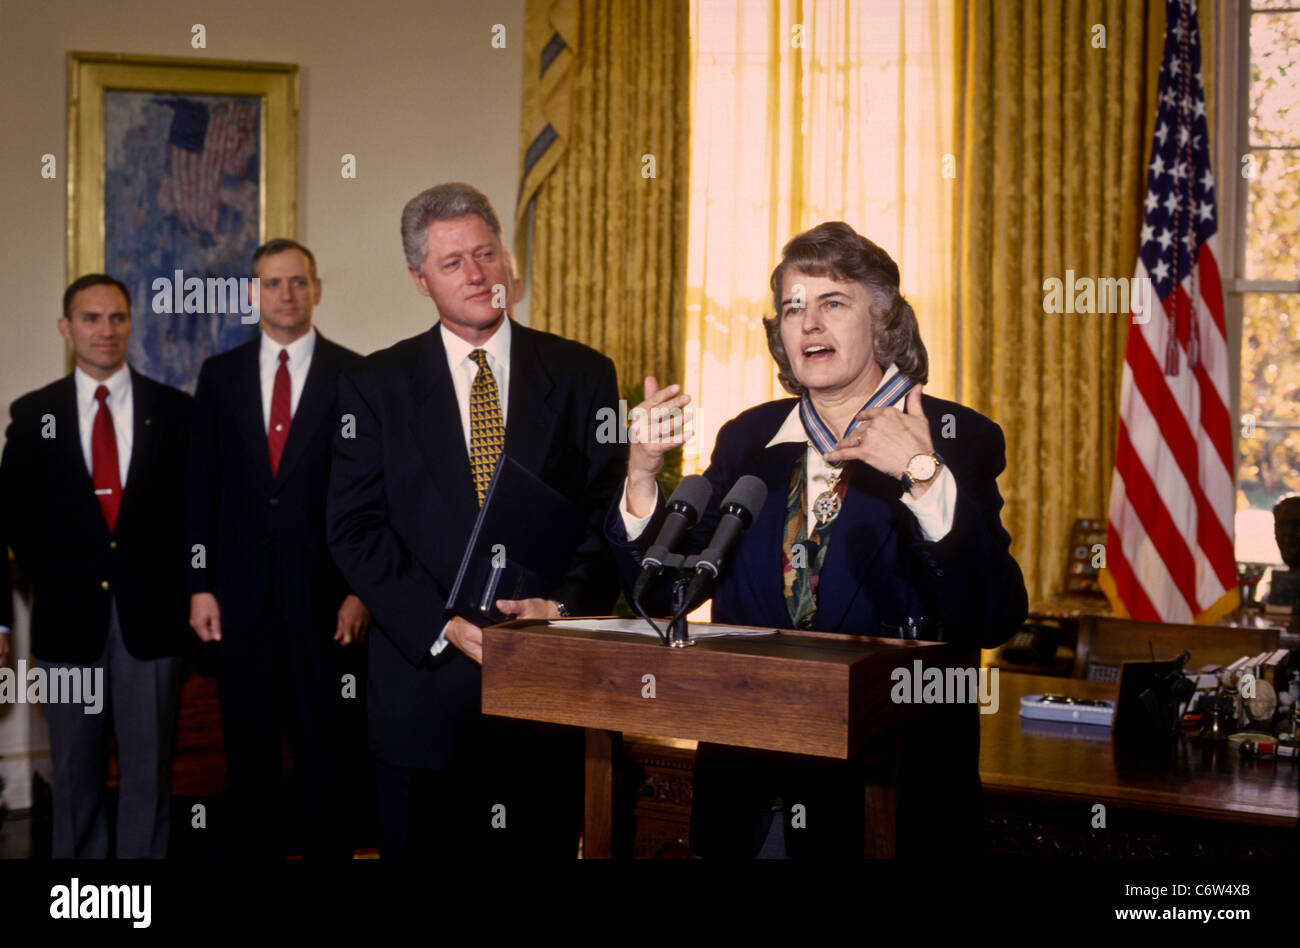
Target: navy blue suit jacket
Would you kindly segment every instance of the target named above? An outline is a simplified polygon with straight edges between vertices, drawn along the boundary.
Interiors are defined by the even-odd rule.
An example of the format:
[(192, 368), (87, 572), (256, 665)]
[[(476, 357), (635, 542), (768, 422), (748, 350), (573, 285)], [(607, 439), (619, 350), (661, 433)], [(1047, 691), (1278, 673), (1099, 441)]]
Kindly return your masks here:
[(70, 374), (13, 402), (0, 473), (0, 515), (5, 520), (2, 532), (33, 587), (32, 654), (49, 662), (93, 663), (102, 655), (107, 636), (110, 602), (115, 598), (125, 646), (135, 658), (152, 659), (177, 654), (185, 642), (188, 613), (184, 571), (188, 560), (181, 529), (186, 471), (186, 451), (192, 407), (191, 396), (130, 370), (133, 404), (133, 446), (118, 517), (111, 533), (103, 516), (81, 448), (75, 380)]
[(360, 361), (360, 355), (330, 341), (317, 331), (313, 354), (276, 475), (271, 473), (263, 411), (259, 359), (261, 335), (231, 351), (208, 358), (201, 368), (195, 398), (189, 457), (186, 528), (188, 550), (201, 543), (206, 551), (206, 567), (196, 569), (191, 556), (188, 578), (188, 593), (213, 592), (220, 606), (223, 634), (258, 631), (271, 619), (321, 631), (325, 642), (334, 634), (338, 609), (349, 591), (333, 560), (326, 541), (324, 515), (333, 437), (341, 427), (337, 379), (341, 372)]
[[(437, 658), (428, 655), (446, 620), (444, 610), (478, 511), (460, 412), (438, 325), (431, 330), (373, 354), (339, 378), (339, 409), (355, 419), (355, 438), (336, 437), (327, 511), (329, 542), (340, 569), (371, 612), (369, 726), (371, 753), (389, 764), (406, 768), (448, 769), (475, 753), (481, 704), (481, 668), (451, 644)], [(579, 614), (607, 614), (617, 597), (618, 579), (602, 533), (603, 516), (626, 469), (627, 447), (598, 439), (601, 407), (617, 412), (619, 396), (614, 365), (606, 356), (578, 343), (516, 324), (512, 328), (505, 453), (582, 509), (585, 534), (565, 576), (549, 595)]]
[[(938, 542), (925, 539), (915, 517), (901, 501), (901, 482), (855, 461), (848, 464), (849, 487), (828, 548), (819, 583), (819, 599), (813, 630), (872, 636), (882, 635), (882, 624), (901, 627), (910, 616), (939, 620), (945, 640), (965, 650), (999, 645), (1017, 631), (1027, 615), (1027, 595), (1020, 568), (1009, 552), (1010, 538), (1000, 523), (1001, 498), (995, 479), (1005, 466), (1005, 442), (999, 426), (978, 413), (950, 401), (922, 396), (933, 443), (956, 479), (957, 499), (951, 531)], [(713, 487), (713, 499), (690, 538), (688, 553), (702, 550), (718, 522), (720, 501), (740, 476), (753, 473), (769, 487), (766, 501), (750, 528), (742, 533), (725, 563), (713, 599), (713, 621), (787, 629), (791, 624), (783, 594), (782, 549), (786, 497), (792, 472), (807, 444), (785, 443), (767, 446), (798, 401), (788, 398), (760, 405), (739, 415), (720, 429), (707, 476)], [(929, 727), (945, 736), (937, 746), (903, 748), (899, 822), (900, 843), (941, 835), (937, 809), (967, 821), (978, 819), (978, 713), (974, 705), (944, 710), (950, 720)], [(741, 792), (738, 782), (721, 792), (706, 779), (722, 749), (700, 745), (691, 843), (697, 852), (708, 853), (706, 835), (725, 818), (728, 796)], [(666, 511), (662, 494), (652, 519), (636, 541), (628, 541), (616, 498), (607, 515), (606, 530), (628, 591), (639, 572), (641, 556), (657, 534)], [(668, 614), (669, 581), (663, 578), (645, 604), (652, 614)]]

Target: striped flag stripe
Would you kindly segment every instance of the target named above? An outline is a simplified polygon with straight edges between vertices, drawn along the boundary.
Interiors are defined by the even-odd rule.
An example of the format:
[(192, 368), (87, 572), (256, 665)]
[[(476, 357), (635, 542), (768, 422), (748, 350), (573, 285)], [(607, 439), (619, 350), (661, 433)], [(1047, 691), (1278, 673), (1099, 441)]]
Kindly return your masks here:
[(1158, 548), (1173, 581), (1189, 607), (1194, 607), (1196, 602), (1195, 577), (1195, 564), (1181, 530), (1170, 514), (1147, 470), (1137, 460), (1125, 423), (1120, 420), (1116, 462), (1118, 468), (1123, 461), (1127, 497), (1148, 535)]

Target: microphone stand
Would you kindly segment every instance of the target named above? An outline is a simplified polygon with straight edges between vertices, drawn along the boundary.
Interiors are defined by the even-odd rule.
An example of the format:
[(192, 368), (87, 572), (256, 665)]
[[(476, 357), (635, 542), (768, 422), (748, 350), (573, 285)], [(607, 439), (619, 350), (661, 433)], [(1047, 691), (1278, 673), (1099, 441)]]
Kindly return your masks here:
[(677, 573), (673, 588), (673, 615), (665, 632), (646, 614), (638, 598), (632, 601), (633, 608), (656, 632), (664, 645), (676, 648), (692, 647), (696, 643), (690, 639), (688, 623), (685, 616), (690, 604), (686, 602), (686, 592), (699, 560), (699, 555), (668, 554), (662, 558), (662, 564), (665, 570), (672, 569)]

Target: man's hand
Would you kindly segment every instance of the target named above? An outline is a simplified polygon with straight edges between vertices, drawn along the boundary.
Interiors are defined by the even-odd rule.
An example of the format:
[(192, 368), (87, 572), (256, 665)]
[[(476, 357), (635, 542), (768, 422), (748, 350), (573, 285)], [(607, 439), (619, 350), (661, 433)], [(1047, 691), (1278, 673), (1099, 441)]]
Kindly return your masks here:
[[(856, 428), (824, 456), (827, 461), (834, 462), (856, 459), (894, 478), (900, 478), (912, 457), (934, 451), (929, 426), (922, 409), (922, 385), (916, 385), (907, 394), (904, 413), (891, 406), (865, 409), (856, 416), (859, 422)], [(913, 486), (912, 495), (919, 498), (930, 487), (931, 481)]]
[(222, 637), (219, 605), (214, 595), (210, 593), (196, 593), (191, 596), (189, 623), (202, 642), (220, 641)]
[(473, 624), (457, 615), (449, 621), (446, 628), (446, 639), (478, 664), (482, 665), (482, 630)]
[(356, 641), (364, 640), (371, 617), (365, 606), (356, 595), (348, 595), (342, 603), (338, 612), (336, 632), (332, 639), (346, 646)]
[(691, 424), (693, 413), (684, 410), (691, 397), (681, 392), (681, 386), (676, 384), (660, 389), (654, 375), (644, 378), (645, 399), (630, 412), (631, 427), (629, 433), (630, 448), (628, 466), (627, 503), (628, 512), (634, 517), (648, 516), (653, 510), (658, 494), (656, 479), (663, 466), (665, 454), (692, 438)]
[(562, 618), (554, 602), (538, 598), (531, 598), (517, 601), (500, 599), (495, 604), (497, 609), (514, 619), (557, 619)]
[(0, 633), (0, 667), (6, 666), (9, 659), (11, 648), (10, 643), (11, 637), (11, 633)]

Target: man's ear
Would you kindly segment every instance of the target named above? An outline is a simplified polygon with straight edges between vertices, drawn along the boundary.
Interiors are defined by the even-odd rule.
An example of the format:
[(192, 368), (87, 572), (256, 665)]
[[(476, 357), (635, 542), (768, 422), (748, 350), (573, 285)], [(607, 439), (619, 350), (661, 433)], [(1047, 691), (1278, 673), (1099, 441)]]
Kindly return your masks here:
[(313, 278), (313, 305), (319, 305), (321, 301), (323, 284), (319, 278)]
[(72, 341), (70, 325), (71, 326), (70, 320), (66, 317), (60, 316), (57, 320), (57, 325), (60, 335), (69, 342)]
[(415, 284), (418, 291), (423, 295), (432, 298), (431, 292), (430, 292), (426, 281), (421, 271), (408, 266), (408, 270)]

